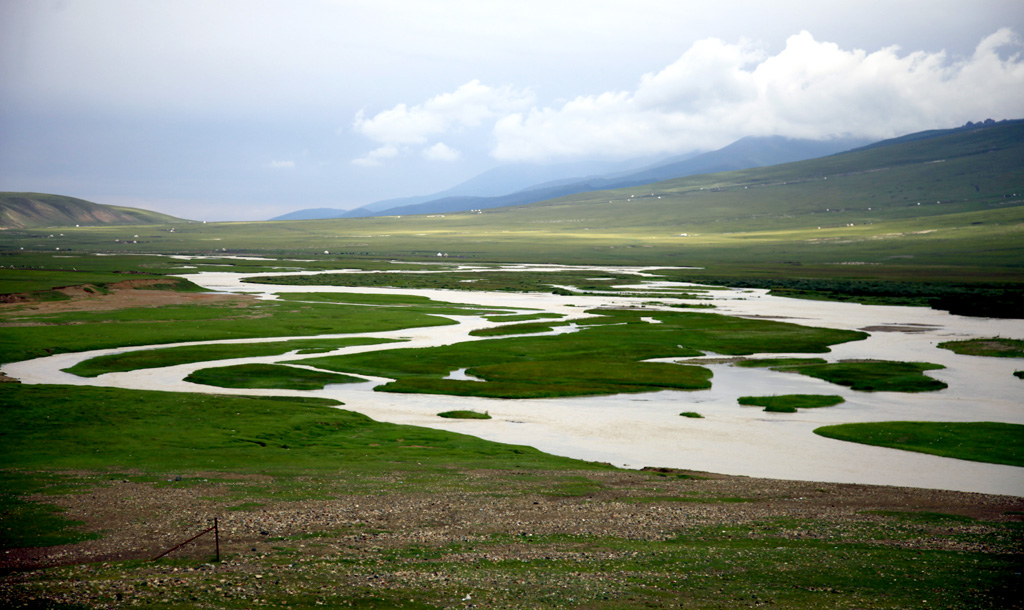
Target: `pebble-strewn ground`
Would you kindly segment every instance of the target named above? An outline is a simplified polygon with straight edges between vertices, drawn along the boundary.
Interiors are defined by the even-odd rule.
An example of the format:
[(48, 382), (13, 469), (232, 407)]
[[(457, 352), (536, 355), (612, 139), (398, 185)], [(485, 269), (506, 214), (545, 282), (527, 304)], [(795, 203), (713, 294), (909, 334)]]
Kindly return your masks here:
[[(380, 599), (383, 607), (400, 603), (415, 607), (511, 607), (526, 594), (534, 607), (558, 607), (563, 594), (607, 607), (653, 577), (650, 545), (687, 535), (689, 542), (709, 541), (707, 553), (731, 540), (775, 539), (772, 549), (814, 540), (838, 543), (867, 542), (884, 548), (1020, 555), (1019, 540), (1006, 539), (1004, 523), (1022, 520), (1024, 499), (930, 490), (798, 482), (705, 475), (695, 479), (678, 472), (461, 472), (438, 492), (402, 491), (399, 477), (367, 483), (379, 491), (348, 496), (328, 479), (304, 482), (303, 494), (321, 499), (275, 500), (274, 495), (287, 493), (261, 477), (228, 477), (213, 473), (187, 475), (180, 481), (135, 482), (118, 478), (87, 493), (39, 498), (66, 508), (65, 517), (85, 522), (84, 529), (104, 533), (100, 539), (51, 548), (5, 550), (0, 557), (0, 599), (13, 606), (48, 607), (40, 602), (80, 603), (90, 607), (252, 607), (288, 603), (301, 607)], [(213, 562), (214, 542), (210, 534), (156, 562), (146, 561), (209, 526), (218, 517), (222, 562)], [(912, 528), (890, 517), (892, 510), (963, 516)], [(544, 492), (566, 488), (567, 481), (580, 484), (574, 495)], [(665, 577), (682, 578), (680, 569), (664, 565)], [(621, 569), (594, 569), (601, 566), (636, 566), (637, 574)]]

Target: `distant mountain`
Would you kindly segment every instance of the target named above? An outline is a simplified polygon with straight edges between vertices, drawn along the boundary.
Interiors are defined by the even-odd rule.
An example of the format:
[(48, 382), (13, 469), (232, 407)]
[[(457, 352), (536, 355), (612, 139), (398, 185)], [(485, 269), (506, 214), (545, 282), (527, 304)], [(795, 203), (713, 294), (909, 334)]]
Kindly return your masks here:
[(271, 221), (288, 220), (303, 220), (322, 219), (339, 218), (344, 216), (347, 211), (333, 208), (308, 208), (281, 215), (270, 219)]
[[(628, 220), (628, 227), (672, 227), (687, 231), (712, 233), (847, 227), (913, 220), (920, 231), (898, 235), (926, 235), (937, 227), (1006, 226), (1005, 235), (987, 236), (994, 242), (975, 241), (969, 232), (961, 243), (972, 249), (964, 253), (974, 259), (1018, 256), (1019, 243), (1011, 250), (995, 243), (1019, 241), (1019, 212), (1005, 212), (1010, 209), (1021, 210), (1024, 190), (1024, 119), (968, 124), (959, 128), (914, 133), (837, 154), (798, 162), (711, 174), (701, 174), (633, 187), (581, 193), (513, 209), (495, 209), (479, 217), (508, 230), (586, 216), (585, 230), (615, 232)], [(896, 244), (888, 240), (874, 248), (880, 257), (889, 257)], [(938, 225), (927, 219), (978, 213), (978, 218), (963, 216)], [(818, 240), (810, 240), (799, 245), (813, 249)]]
[(181, 219), (151, 211), (133, 208), (100, 204), (72, 197), (49, 194), (13, 192), (0, 192), (0, 228), (11, 229), (47, 227), (63, 227), (76, 226), (158, 224), (183, 221)]
[(521, 205), (591, 191), (631, 187), (688, 176), (768, 166), (823, 157), (868, 144), (868, 139), (842, 139), (818, 141), (773, 137), (747, 137), (719, 150), (694, 156), (677, 157), (642, 169), (573, 180), (562, 180), (496, 197), (446, 197), (415, 204), (381, 210), (376, 215), (438, 214)]
[(589, 161), (550, 164), (522, 163), (505, 165), (490, 169), (449, 189), (428, 195), (381, 200), (350, 210), (326, 208), (306, 209), (276, 217), (270, 220), (298, 220), (374, 216), (385, 210), (408, 206), (450, 197), (489, 197), (503, 195), (550, 182), (562, 180), (578, 181), (580, 176), (601, 175), (612, 172), (633, 171), (652, 161), (635, 159), (625, 162)]

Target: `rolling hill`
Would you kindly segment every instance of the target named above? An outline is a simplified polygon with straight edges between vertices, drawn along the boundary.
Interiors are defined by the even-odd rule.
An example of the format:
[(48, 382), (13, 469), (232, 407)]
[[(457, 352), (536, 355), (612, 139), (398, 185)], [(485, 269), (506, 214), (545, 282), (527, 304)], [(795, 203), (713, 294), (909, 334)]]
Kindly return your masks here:
[(133, 208), (105, 205), (67, 196), (36, 193), (0, 192), (0, 229), (11, 229), (53, 227), (66, 227), (80, 225), (127, 225), (156, 224), (181, 221), (181, 219), (151, 211)]
[[(867, 140), (847, 139), (819, 141), (774, 137), (747, 137), (716, 151), (701, 153), (686, 153), (646, 164), (636, 161), (614, 164), (555, 164), (550, 166), (516, 165), (492, 169), (448, 190), (432, 195), (382, 201), (348, 211), (323, 208), (302, 210), (277, 217), (272, 220), (289, 220), (446, 213), (520, 205), (593, 190), (618, 188), (705, 173), (751, 168), (822, 157), (866, 144)], [(572, 172), (585, 169), (595, 172), (590, 174)]]

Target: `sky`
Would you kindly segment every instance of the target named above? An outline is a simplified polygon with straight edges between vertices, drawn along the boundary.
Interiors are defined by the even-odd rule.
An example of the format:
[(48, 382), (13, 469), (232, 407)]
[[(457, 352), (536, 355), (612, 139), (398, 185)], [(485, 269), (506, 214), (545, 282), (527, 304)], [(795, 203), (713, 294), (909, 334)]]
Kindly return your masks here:
[(849, 137), (882, 139), (928, 129), (956, 127), (970, 121), (1024, 118), (1024, 4), (1018, 0), (771, 0), (135, 0), (0, 0), (0, 190), (56, 193), (108, 204), (145, 208), (195, 220), (262, 220), (304, 208), (352, 208), (384, 199), (435, 193), (499, 165), (646, 158), (719, 148), (745, 136), (777, 135), (814, 139)]

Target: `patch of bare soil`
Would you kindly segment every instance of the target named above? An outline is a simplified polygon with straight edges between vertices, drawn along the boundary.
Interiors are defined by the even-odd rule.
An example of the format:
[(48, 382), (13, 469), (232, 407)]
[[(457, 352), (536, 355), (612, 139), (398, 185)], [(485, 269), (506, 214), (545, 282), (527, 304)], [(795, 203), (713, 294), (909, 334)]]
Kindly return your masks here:
[(18, 314), (45, 314), (78, 311), (106, 311), (126, 308), (157, 307), (191, 304), (235, 303), (240, 307), (246, 307), (254, 301), (254, 297), (246, 295), (218, 294), (195, 292), (182, 292), (173, 290), (151, 289), (158, 286), (174, 284), (176, 279), (144, 279), (128, 280), (106, 285), (105, 292), (88, 285), (73, 286), (54, 289), (70, 299), (55, 301), (43, 301), (31, 300), (31, 295), (17, 294), (3, 295), (4, 301), (0, 303), (0, 319)]
[(919, 324), (890, 324), (888, 325), (881, 325), (869, 326), (858, 329), (865, 332), (890, 332), (913, 333), (921, 333), (935, 331), (942, 327)]

